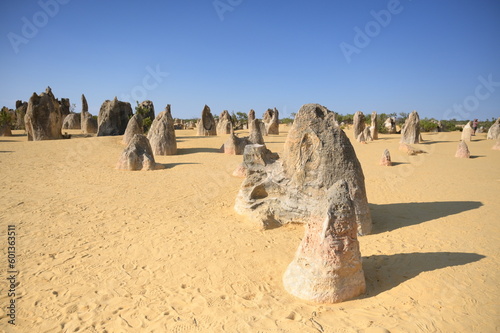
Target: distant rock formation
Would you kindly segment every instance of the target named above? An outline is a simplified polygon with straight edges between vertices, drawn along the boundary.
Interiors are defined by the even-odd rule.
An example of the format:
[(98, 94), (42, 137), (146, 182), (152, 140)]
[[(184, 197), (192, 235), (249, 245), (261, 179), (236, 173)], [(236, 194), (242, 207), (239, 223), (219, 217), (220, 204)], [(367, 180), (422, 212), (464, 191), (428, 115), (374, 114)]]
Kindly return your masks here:
[(50, 87), (48, 87), (45, 92), (38, 95), (34, 92), (29, 101), (25, 117), (25, 126), (28, 137), (28, 141), (34, 141), (60, 139), (62, 138), (61, 127), (62, 129), (63, 116), (61, 103), (54, 97)]
[(275, 107), (274, 110), (270, 109), (269, 109), (264, 113), (263, 117), (263, 121), (265, 128), (265, 135), (279, 135), (279, 113), (278, 111)]
[(384, 127), (386, 128), (387, 133), (391, 134), (395, 134), (396, 132), (396, 124), (395, 119), (394, 117), (390, 117), (386, 119), (384, 123)]
[(144, 135), (140, 134), (135, 134), (132, 139), (124, 150), (117, 164), (116, 168), (120, 170), (136, 171), (141, 170), (155, 170), (156, 165), (153, 153), (148, 139)]
[(230, 115), (228, 111), (226, 110), (225, 110), (220, 114), (216, 129), (217, 135), (223, 135), (230, 134), (232, 129), (232, 120)]
[(370, 132), (370, 137), (371, 135), (372, 140), (378, 140), (378, 125), (377, 116), (377, 112), (373, 111), (371, 115), (371, 124), (369, 128)]
[(356, 233), (357, 229), (354, 205), (350, 197), (350, 189), (347, 181), (340, 179), (326, 191), (325, 206), (318, 209), (312, 213), (313, 217), (306, 225), (304, 235), (293, 260), (289, 265), (283, 277), (284, 288), (293, 295), (305, 300), (321, 303), (338, 303), (360, 295), (365, 292), (366, 287), (359, 246)]
[(133, 138), (136, 134), (144, 134), (143, 127), (143, 120), (141, 115), (137, 113), (129, 119), (122, 141), (125, 145), (128, 145), (129, 143)]
[(155, 110), (153, 102), (150, 100), (145, 100), (139, 104), (139, 107), (143, 108), (146, 111), (142, 118), (144, 119), (149, 117), (152, 122), (155, 118)]
[(210, 109), (206, 104), (203, 109), (201, 119), (198, 121), (197, 126), (197, 135), (200, 136), (216, 136), (217, 134), (215, 121), (211, 113)]
[(390, 153), (388, 149), (385, 149), (383, 153), (382, 157), (379, 164), (383, 166), (392, 166), (392, 163)]
[(59, 102), (61, 106), (61, 112), (63, 120), (64, 120), (65, 117), (71, 113), (70, 111), (71, 103), (70, 105), (70, 100), (67, 98), (61, 98), (61, 99)]
[(460, 141), (458, 145), (455, 157), (462, 158), (470, 158), (470, 153), (467, 145), (464, 141)]
[(70, 113), (64, 118), (63, 122), (62, 129), (81, 129), (81, 115), (76, 113)]
[(112, 101), (106, 100), (101, 106), (98, 118), (98, 125), (97, 136), (108, 136), (123, 135), (126, 129), (129, 120), (133, 115), (131, 104), (127, 102), (118, 101), (116, 97)]
[(249, 131), (251, 131), (252, 121), (256, 119), (255, 112), (253, 109), (251, 109), (248, 114), (248, 127)]
[(160, 113), (154, 120), (148, 133), (148, 138), (150, 142), (152, 150), (155, 155), (173, 155), (177, 154), (177, 149), (176, 136), (174, 126), (174, 120), (171, 114), (171, 107), (169, 103), (163, 112)]
[(248, 139), (249, 142), (253, 144), (265, 144), (263, 136), (261, 131), (262, 129), (261, 125), (262, 123), (259, 119), (255, 119), (250, 123), (251, 125), (250, 127), (249, 125), (250, 133)]
[(88, 111), (88, 106), (87, 101), (83, 93), (81, 97), (82, 102), (81, 123), (81, 128), (84, 134), (93, 134), (97, 133), (98, 126), (97, 125), (97, 121)]
[(366, 125), (365, 124), (365, 117), (363, 113), (364, 112), (358, 111), (354, 114), (353, 120), (353, 124), (354, 138), (358, 139), (360, 135), (364, 130)]
[[(246, 145), (244, 155), (244, 163), (248, 171), (248, 175), (242, 184), (236, 200), (235, 209), (238, 213), (246, 215), (265, 228), (292, 222), (309, 223), (312, 213), (327, 206), (326, 202), (330, 188), (339, 180), (347, 181), (350, 197), (353, 202), (355, 215), (359, 234), (369, 234), (371, 230), (371, 218), (366, 196), (363, 171), (350, 142), (335, 120), (334, 113), (317, 104), (306, 104), (298, 111), (285, 143), (283, 156), (279, 159), (261, 145)], [(324, 211), (321, 216), (314, 216), (322, 221), (326, 216)]]
[(373, 140), (373, 139), (371, 135), (371, 132), (369, 127), (365, 127), (364, 131), (363, 132), (366, 142), (374, 141)]
[(470, 142), (471, 140), (471, 138), (474, 132), (470, 121), (464, 126), (464, 127), (461, 134), (461, 140), (466, 142)]
[(407, 118), (403, 127), (401, 131), (401, 138), (400, 143), (409, 144), (416, 144), (420, 143), (420, 122), (418, 113), (416, 111), (412, 111)]
[(495, 140), (499, 138), (500, 136), (500, 116), (490, 128), (488, 131), (487, 135), (487, 139)]

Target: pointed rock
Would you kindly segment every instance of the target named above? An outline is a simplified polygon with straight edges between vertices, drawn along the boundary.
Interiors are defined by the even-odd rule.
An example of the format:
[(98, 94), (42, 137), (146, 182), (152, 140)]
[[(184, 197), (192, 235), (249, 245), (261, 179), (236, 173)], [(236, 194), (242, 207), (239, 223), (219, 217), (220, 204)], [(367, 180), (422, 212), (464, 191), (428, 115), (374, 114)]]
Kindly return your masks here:
[(385, 149), (383, 153), (382, 157), (379, 164), (383, 166), (392, 166), (392, 163), (390, 153), (388, 149)]
[(372, 140), (378, 140), (378, 129), (377, 116), (377, 112), (373, 111), (371, 115), (371, 124), (369, 128)]
[(460, 158), (470, 158), (470, 153), (467, 145), (464, 141), (460, 141), (458, 145), (455, 157)]
[(143, 127), (143, 120), (140, 114), (135, 114), (129, 121), (127, 125), (127, 127), (123, 136), (122, 142), (126, 145), (128, 145), (130, 141), (135, 135), (136, 134), (144, 134)]
[(232, 129), (232, 120), (230, 115), (228, 111), (226, 110), (225, 110), (220, 114), (219, 119), (217, 125), (217, 135), (223, 135), (230, 134)]
[(487, 135), (487, 139), (495, 140), (499, 138), (500, 138), (500, 116), (490, 128), (488, 131)]
[(366, 125), (365, 124), (365, 117), (363, 113), (364, 112), (358, 111), (354, 114), (353, 120), (353, 124), (354, 136), (359, 142), (363, 142), (367, 139), (363, 137), (364, 140), (361, 141), (358, 139), (361, 133), (363, 133)]
[(148, 133), (148, 137), (153, 151), (155, 155), (176, 155), (177, 151), (176, 136), (174, 126), (174, 120), (171, 114), (171, 108), (169, 103), (166, 107), (165, 111), (161, 112), (154, 120)]
[(418, 113), (416, 111), (412, 111), (406, 120), (404, 125), (401, 131), (401, 138), (400, 143), (409, 144), (416, 144), (420, 143), (420, 122)]
[(257, 119), (256, 118), (255, 115), (255, 111), (252, 109), (251, 109), (248, 114), (248, 128), (250, 132), (252, 129), (251, 125), (252, 127), (253, 120)]
[(473, 134), (473, 129), (471, 125), (471, 124), (470, 120), (464, 127), (461, 134), (461, 140), (464, 141), (469, 142), (471, 141), (471, 137)]
[(216, 123), (211, 113), (210, 109), (206, 104), (203, 109), (201, 118), (198, 122), (197, 125), (197, 135), (200, 136), (213, 136), (217, 135), (216, 127)]
[(273, 135), (279, 135), (279, 113), (278, 111), (275, 107), (274, 110), (270, 109), (269, 109), (264, 113), (263, 118), (263, 122), (265, 126), (266, 132), (265, 130), (266, 135), (272, 134)]

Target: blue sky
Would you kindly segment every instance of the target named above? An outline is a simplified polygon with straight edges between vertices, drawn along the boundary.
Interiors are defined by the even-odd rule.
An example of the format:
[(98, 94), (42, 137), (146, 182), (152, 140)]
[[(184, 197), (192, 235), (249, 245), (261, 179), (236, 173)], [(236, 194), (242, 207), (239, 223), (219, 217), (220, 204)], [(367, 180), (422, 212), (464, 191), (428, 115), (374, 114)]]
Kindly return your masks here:
[(149, 99), (154, 102), (157, 114), (171, 103), (173, 116), (179, 118), (199, 117), (205, 103), (217, 114), (224, 110), (246, 112), (253, 108), (259, 117), (267, 108), (278, 107), (283, 118), (296, 111), (305, 103), (319, 103), (343, 115), (357, 111), (386, 113), (418, 111), (421, 117), (434, 117), (440, 119), (487, 119), (500, 116), (500, 0), (366, 0), (271, 1), (253, 0), (112, 1), (78, 0), (3, 0), (0, 5), (0, 75), (2, 82), (0, 104), (13, 108), (17, 99), (28, 100), (33, 92), (42, 92), (49, 84), (57, 98), (70, 98), (80, 112), (80, 95), (86, 94), (91, 114), (97, 115), (103, 100), (115, 98), (130, 101)]

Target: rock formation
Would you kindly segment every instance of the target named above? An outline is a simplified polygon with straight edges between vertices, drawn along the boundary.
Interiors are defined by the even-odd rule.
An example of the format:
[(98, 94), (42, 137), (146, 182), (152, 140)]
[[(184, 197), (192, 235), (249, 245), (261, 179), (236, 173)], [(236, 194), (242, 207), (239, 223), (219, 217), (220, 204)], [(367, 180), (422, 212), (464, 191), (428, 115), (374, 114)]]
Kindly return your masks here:
[(488, 131), (487, 135), (487, 139), (495, 140), (499, 138), (500, 136), (500, 116), (490, 128)]
[(250, 144), (248, 137), (245, 137), (241, 138), (236, 135), (235, 134), (232, 130), (229, 137), (226, 141), (221, 148), (225, 154), (236, 155), (242, 155), (246, 146), (246, 145)]
[(122, 142), (126, 145), (130, 144), (129, 143), (136, 134), (144, 134), (143, 127), (143, 120), (141, 115), (137, 113), (128, 121), (127, 127), (123, 136)]
[(24, 130), (25, 128), (24, 118), (27, 110), (28, 104), (29, 103), (19, 100), (17, 101), (16, 102), (16, 111), (15, 109), (16, 118), (15, 129), (20, 130)]
[(118, 101), (116, 96), (113, 101), (107, 100), (103, 103), (100, 109), (98, 119), (98, 125), (97, 136), (108, 136), (123, 135), (126, 129), (129, 120), (133, 115), (131, 104), (127, 102)]
[(371, 115), (371, 124), (369, 128), (370, 132), (370, 137), (371, 135), (372, 140), (378, 140), (378, 127), (377, 118), (377, 114), (374, 110)]
[(471, 124), (470, 120), (464, 127), (461, 134), (461, 140), (464, 141), (469, 142), (471, 141), (471, 137), (473, 134), (473, 129), (471, 125)]
[(356, 233), (357, 229), (353, 202), (350, 198), (350, 189), (348, 183), (344, 180), (340, 179), (329, 188), (326, 192), (325, 206), (319, 207), (313, 212), (305, 228), (305, 234), (293, 260), (289, 265), (283, 277), (284, 288), (291, 294), (305, 300), (321, 303), (337, 303), (361, 295), (366, 289), (359, 244)]
[(371, 132), (369, 127), (365, 127), (365, 129), (363, 131), (364, 137), (366, 142), (368, 142), (373, 141), (373, 139), (371, 135)]
[(362, 131), (358, 136), (356, 139), (358, 142), (366, 144), (365, 131)]
[(84, 134), (93, 134), (97, 133), (97, 120), (94, 118), (92, 116), (88, 111), (88, 106), (87, 101), (83, 93), (81, 98), (82, 102), (81, 123), (81, 128)]
[(420, 122), (418, 113), (416, 111), (412, 111), (407, 118), (403, 127), (401, 131), (401, 138), (400, 143), (409, 144), (418, 144), (420, 141)]
[(34, 141), (58, 139), (62, 139), (61, 127), (62, 129), (63, 115), (61, 109), (61, 104), (54, 96), (49, 86), (45, 92), (38, 95), (34, 92), (28, 103), (28, 106), (25, 117), (25, 126), (28, 137), (28, 141)]
[(171, 114), (171, 108), (169, 103), (163, 112), (160, 113), (154, 120), (148, 133), (148, 138), (150, 142), (154, 155), (173, 155), (177, 154), (177, 149), (176, 136), (174, 126), (174, 122), (173, 118)]
[(197, 135), (200, 136), (213, 136), (217, 135), (216, 126), (216, 124), (209, 107), (206, 104), (203, 109), (201, 119), (198, 121), (197, 126)]
[(255, 111), (252, 109), (251, 109), (248, 114), (248, 127), (249, 131), (251, 131), (251, 127), (254, 119), (255, 120), (256, 119), (255, 115)]
[(396, 124), (395, 119), (394, 117), (390, 117), (386, 119), (384, 123), (384, 127), (386, 128), (387, 133), (391, 134), (395, 134), (396, 132)]
[(353, 124), (354, 138), (358, 139), (359, 135), (364, 132), (365, 126), (365, 117), (363, 113), (364, 112), (358, 111), (354, 114), (353, 120)]
[(70, 113), (64, 118), (63, 122), (62, 129), (81, 129), (81, 115), (76, 113)]
[(70, 111), (71, 103), (70, 105), (70, 100), (67, 98), (61, 98), (61, 100), (59, 102), (61, 106), (61, 112), (63, 121), (65, 117), (71, 113)]
[(216, 129), (217, 135), (223, 135), (230, 134), (232, 130), (232, 120), (230, 115), (228, 111), (224, 110), (220, 115), (218, 121)]
[(117, 169), (124, 170), (134, 171), (141, 170), (154, 170), (156, 165), (151, 147), (148, 139), (144, 135), (140, 134), (136, 134), (130, 141), (128, 145), (124, 150), (122, 154), (116, 167)]
[(265, 130), (265, 135), (269, 135), (270, 134), (275, 135), (279, 135), (279, 113), (278, 111), (275, 107), (274, 110), (269, 109), (264, 113), (263, 118), (263, 122), (265, 126), (266, 132)]
[[(283, 156), (279, 159), (261, 145), (246, 145), (244, 155), (244, 163), (248, 171), (248, 175), (243, 182), (236, 200), (235, 209), (238, 213), (247, 215), (265, 228), (292, 222), (308, 223), (311, 215), (319, 207), (325, 207), (329, 189), (340, 179), (347, 182), (354, 209), (359, 234), (369, 234), (371, 230), (371, 218), (366, 196), (363, 171), (350, 142), (335, 120), (334, 113), (317, 104), (306, 104), (298, 111), (285, 143)], [(322, 215), (321, 220), (327, 217)]]
[(399, 150), (408, 154), (409, 155), (416, 155), (421, 153), (425, 153), (425, 151), (417, 149), (407, 144), (401, 143), (400, 142), (399, 149)]
[(390, 153), (388, 149), (385, 149), (383, 153), (382, 157), (379, 164), (383, 166), (392, 166), (392, 163)]
[(467, 145), (464, 141), (460, 141), (458, 145), (455, 157), (462, 158), (470, 158), (470, 153)]
[(254, 119), (250, 124), (252, 125), (250, 126), (249, 127), (250, 133), (248, 139), (249, 142), (253, 144), (265, 144), (263, 136), (261, 131), (262, 127), (261, 126), (262, 122), (258, 119)]
[(139, 104), (139, 107), (143, 109), (145, 111), (143, 115), (142, 116), (143, 119), (148, 118), (152, 121), (155, 119), (155, 111), (153, 102), (149, 100), (145, 100)]

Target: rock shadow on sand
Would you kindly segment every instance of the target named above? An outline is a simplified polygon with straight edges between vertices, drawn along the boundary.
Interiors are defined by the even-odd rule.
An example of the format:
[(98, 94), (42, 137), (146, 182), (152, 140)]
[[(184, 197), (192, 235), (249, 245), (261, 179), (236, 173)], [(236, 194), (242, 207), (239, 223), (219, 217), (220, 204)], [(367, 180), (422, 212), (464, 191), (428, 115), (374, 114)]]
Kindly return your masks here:
[(181, 148), (177, 150), (177, 155), (183, 155), (199, 153), (221, 153), (221, 149), (213, 148), (199, 147), (201, 148)]
[(440, 218), (461, 213), (467, 211), (480, 208), (484, 204), (474, 201), (448, 201), (446, 202), (420, 202), (388, 204), (376, 205), (378, 204), (370, 204), (373, 226), (372, 234), (376, 234), (384, 232), (396, 230), (396, 229), (418, 224)]
[(473, 253), (449, 252), (431, 252), (429, 253), (404, 253), (389, 255), (376, 255), (363, 257), (363, 268), (366, 279), (367, 289), (366, 293), (358, 298), (367, 298), (372, 297), (396, 287), (402, 283), (415, 277), (422, 273), (455, 266), (460, 266), (476, 262), (484, 258), (484, 255)]

